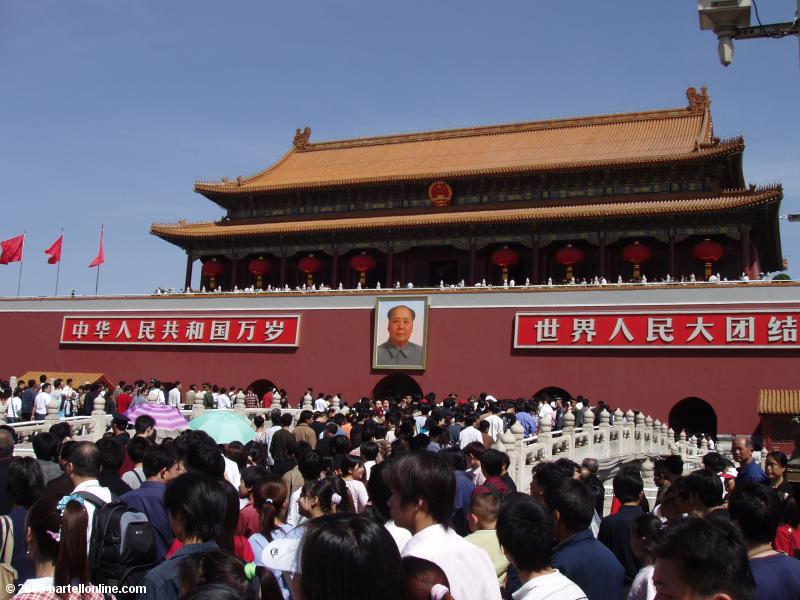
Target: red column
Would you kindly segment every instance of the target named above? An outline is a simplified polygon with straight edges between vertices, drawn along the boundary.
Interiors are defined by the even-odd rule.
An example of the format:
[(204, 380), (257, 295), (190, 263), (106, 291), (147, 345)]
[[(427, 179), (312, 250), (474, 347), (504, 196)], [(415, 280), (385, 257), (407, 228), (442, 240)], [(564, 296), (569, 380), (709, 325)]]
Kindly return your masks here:
[(751, 247), (749, 231), (748, 227), (741, 227), (741, 270), (751, 278), (755, 278), (760, 274), (751, 272), (751, 264), (750, 247)]
[(185, 284), (184, 289), (187, 290), (191, 287), (192, 274), (193, 264), (194, 260), (191, 252), (187, 252), (187, 259), (185, 280)]

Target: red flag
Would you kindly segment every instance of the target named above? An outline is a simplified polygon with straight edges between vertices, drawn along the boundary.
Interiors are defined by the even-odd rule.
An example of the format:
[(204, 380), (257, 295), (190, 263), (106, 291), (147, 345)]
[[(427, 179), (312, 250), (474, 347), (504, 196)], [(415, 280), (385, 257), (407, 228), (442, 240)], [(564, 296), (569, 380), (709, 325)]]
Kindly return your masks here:
[(0, 256), (0, 264), (8, 264), (12, 262), (22, 262), (24, 241), (24, 234), (10, 239), (1, 241), (0, 246), (1, 253)]
[(49, 248), (44, 251), (45, 254), (49, 255), (48, 264), (54, 264), (59, 262), (61, 258), (63, 238), (63, 233)]
[(103, 238), (104, 232), (101, 227), (101, 234), (100, 239), (99, 250), (97, 255), (92, 262), (88, 266), (89, 268), (98, 267), (105, 262), (104, 250), (103, 245)]

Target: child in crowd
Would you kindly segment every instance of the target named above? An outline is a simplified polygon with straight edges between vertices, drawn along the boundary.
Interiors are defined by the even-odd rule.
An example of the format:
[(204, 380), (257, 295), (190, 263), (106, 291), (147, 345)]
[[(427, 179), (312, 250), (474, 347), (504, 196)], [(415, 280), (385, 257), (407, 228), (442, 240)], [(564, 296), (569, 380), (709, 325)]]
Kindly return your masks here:
[(268, 474), (263, 467), (251, 466), (243, 470), (239, 486), (239, 497), (246, 500), (246, 504), (240, 509), (235, 534), (248, 537), (261, 530), (261, 520), (259, 511), (260, 506), (254, 505), (254, 490), (264, 478)]
[(469, 512), (469, 528), (472, 533), (465, 538), (469, 542), (484, 550), (489, 556), (495, 569), (499, 584), (502, 586), (507, 572), (509, 562), (502, 550), (496, 534), (496, 526), (500, 508), (500, 499), (496, 494), (473, 494), (470, 501)]

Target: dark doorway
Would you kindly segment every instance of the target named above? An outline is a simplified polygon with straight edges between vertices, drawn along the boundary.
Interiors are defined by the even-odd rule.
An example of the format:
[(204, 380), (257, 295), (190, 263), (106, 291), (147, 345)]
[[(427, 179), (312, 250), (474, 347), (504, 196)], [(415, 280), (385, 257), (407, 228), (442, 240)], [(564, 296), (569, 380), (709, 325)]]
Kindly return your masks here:
[(377, 383), (373, 390), (373, 399), (401, 398), (406, 395), (422, 395), (422, 390), (415, 380), (409, 376), (401, 373), (397, 373), (386, 376)]
[(258, 398), (260, 403), (265, 393), (271, 390), (276, 387), (271, 381), (264, 379), (260, 379), (252, 382), (248, 387), (251, 388)]
[(717, 416), (710, 404), (699, 398), (692, 397), (680, 400), (671, 410), (669, 416), (669, 426), (678, 434), (685, 429), (687, 436), (708, 434), (715, 438), (717, 434)]
[(556, 398), (568, 399), (572, 399), (572, 395), (567, 391), (562, 388), (556, 387), (549, 387), (543, 388), (534, 394), (534, 398), (538, 399), (542, 399), (543, 397), (548, 396), (550, 401)]

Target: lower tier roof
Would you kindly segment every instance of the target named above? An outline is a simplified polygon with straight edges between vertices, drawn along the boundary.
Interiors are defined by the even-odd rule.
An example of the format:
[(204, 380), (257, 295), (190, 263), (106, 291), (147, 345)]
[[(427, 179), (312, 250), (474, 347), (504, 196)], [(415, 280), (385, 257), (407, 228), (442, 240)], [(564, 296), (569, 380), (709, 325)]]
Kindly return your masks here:
[(150, 233), (179, 246), (194, 242), (220, 239), (304, 235), (316, 233), (372, 232), (390, 229), (395, 232), (423, 228), (439, 228), (446, 229), (473, 225), (534, 224), (590, 221), (601, 219), (625, 219), (648, 218), (678, 215), (722, 214), (741, 211), (778, 202), (782, 197), (782, 188), (778, 186), (757, 189), (726, 191), (714, 194), (685, 197), (667, 197), (651, 196), (634, 200), (618, 201), (591, 201), (576, 203), (484, 210), (461, 210), (445, 209), (440, 212), (335, 218), (235, 224), (231, 221), (188, 223), (153, 223)]

